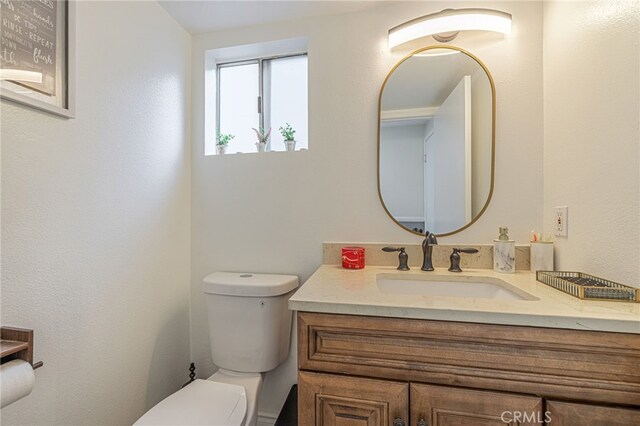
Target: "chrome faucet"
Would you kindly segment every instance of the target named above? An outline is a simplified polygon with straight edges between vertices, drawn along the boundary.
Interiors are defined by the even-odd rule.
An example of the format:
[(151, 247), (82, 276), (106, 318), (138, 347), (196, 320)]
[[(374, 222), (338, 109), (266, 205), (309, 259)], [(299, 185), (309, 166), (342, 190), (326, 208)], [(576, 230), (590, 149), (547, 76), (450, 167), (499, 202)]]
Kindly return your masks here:
[(422, 243), (423, 257), (423, 262), (421, 270), (426, 271), (434, 271), (432, 260), (432, 256), (433, 246), (438, 244), (435, 234), (425, 231), (425, 238)]

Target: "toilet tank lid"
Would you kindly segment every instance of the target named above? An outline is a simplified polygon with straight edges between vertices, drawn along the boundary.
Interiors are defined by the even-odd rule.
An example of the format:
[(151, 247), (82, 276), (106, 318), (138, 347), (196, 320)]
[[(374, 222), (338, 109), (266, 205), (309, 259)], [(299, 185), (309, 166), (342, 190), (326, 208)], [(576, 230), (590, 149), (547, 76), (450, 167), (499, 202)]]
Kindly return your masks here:
[(265, 297), (283, 295), (298, 287), (298, 277), (291, 275), (284, 275), (245, 273), (223, 272), (215, 272), (206, 276), (203, 280), (203, 292), (211, 294), (253, 297)]

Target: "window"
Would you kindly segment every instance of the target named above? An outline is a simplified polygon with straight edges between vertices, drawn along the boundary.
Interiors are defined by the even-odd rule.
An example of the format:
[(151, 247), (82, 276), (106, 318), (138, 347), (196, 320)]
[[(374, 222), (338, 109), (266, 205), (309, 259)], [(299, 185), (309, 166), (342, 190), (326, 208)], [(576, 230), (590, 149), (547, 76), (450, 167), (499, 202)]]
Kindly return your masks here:
[(308, 99), (307, 86), (307, 54), (295, 54), (260, 58), (238, 61), (217, 63), (216, 98), (216, 131), (222, 134), (230, 134), (234, 136), (227, 149), (227, 153), (248, 152), (256, 152), (257, 137), (252, 128), (263, 128), (266, 132), (271, 128), (271, 136), (268, 141), (267, 151), (286, 151), (286, 146), (278, 129), (288, 123), (295, 129), (296, 150), (308, 148), (308, 135), (307, 112)]

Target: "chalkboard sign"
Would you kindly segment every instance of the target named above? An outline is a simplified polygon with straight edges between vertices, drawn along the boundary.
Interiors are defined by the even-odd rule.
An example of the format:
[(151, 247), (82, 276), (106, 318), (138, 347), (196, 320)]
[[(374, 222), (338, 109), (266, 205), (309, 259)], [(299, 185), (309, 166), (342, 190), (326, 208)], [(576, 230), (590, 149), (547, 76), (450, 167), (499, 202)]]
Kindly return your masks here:
[(1, 31), (0, 66), (6, 79), (49, 96), (56, 96), (56, 73), (60, 68), (57, 62), (57, 53), (58, 43), (65, 42), (58, 37), (58, 0), (0, 0)]

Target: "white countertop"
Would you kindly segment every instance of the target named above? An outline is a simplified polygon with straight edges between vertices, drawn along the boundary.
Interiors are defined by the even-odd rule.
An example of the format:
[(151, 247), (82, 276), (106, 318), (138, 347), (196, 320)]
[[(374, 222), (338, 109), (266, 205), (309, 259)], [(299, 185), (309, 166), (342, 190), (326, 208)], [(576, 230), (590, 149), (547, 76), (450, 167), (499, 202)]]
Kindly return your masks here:
[[(601, 301), (583, 301), (536, 281), (535, 273), (518, 271), (514, 274), (502, 274), (486, 269), (470, 269), (460, 273), (450, 273), (444, 267), (432, 272), (424, 272), (417, 268), (405, 272), (397, 271), (395, 267), (378, 266), (367, 266), (361, 270), (349, 270), (337, 265), (322, 265), (296, 292), (289, 300), (290, 310), (343, 314), (452, 321), (605, 331), (640, 334), (640, 303)], [(391, 274), (428, 274), (460, 277), (464, 276), (497, 278), (539, 299), (535, 300), (508, 300), (458, 297), (442, 297), (389, 293), (382, 292), (378, 287), (376, 277), (378, 273)]]

